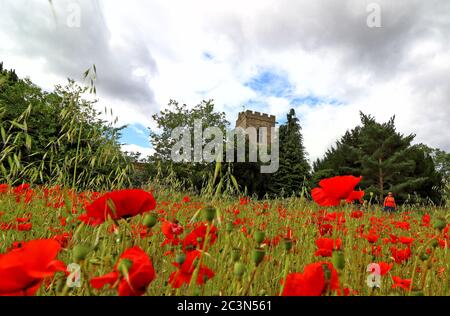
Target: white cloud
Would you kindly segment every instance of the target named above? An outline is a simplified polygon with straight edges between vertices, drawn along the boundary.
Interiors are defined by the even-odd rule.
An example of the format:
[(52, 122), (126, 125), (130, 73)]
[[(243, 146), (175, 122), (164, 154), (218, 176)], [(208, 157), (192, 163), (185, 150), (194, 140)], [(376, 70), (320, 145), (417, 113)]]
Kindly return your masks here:
[(153, 154), (154, 153), (154, 149), (140, 146), (132, 144), (128, 144), (126, 145), (122, 145), (122, 147), (121, 147), (123, 152), (127, 152), (131, 153), (132, 152), (137, 153), (138, 151), (141, 155), (140, 158), (145, 158)]

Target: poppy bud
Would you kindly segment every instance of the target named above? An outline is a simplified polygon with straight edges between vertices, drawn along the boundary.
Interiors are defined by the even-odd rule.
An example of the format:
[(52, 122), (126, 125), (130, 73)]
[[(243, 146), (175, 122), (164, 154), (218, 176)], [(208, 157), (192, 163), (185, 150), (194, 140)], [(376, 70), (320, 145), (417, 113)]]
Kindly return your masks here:
[(237, 262), (240, 258), (241, 254), (241, 250), (239, 249), (233, 249), (232, 252), (232, 258), (233, 262)]
[(157, 222), (157, 216), (154, 214), (147, 214), (144, 218), (143, 223), (147, 228), (151, 228), (155, 226)]
[(284, 248), (286, 251), (290, 251), (292, 249), (292, 245), (293, 245), (292, 239), (288, 238), (285, 238), (283, 243), (284, 247)]
[(265, 253), (264, 249), (258, 248), (257, 248), (253, 250), (252, 255), (252, 259), (256, 266), (257, 266), (263, 261), (265, 254)]
[(131, 268), (133, 264), (133, 262), (131, 260), (127, 259), (121, 259), (118, 265), (118, 269), (121, 273), (125, 274), (125, 272), (128, 273), (128, 272)]
[(446, 226), (447, 224), (445, 220), (446, 219), (441, 218), (439, 218), (435, 220), (434, 224), (434, 228), (440, 230), (438, 231), (442, 231)]
[(234, 266), (234, 274), (237, 278), (241, 279), (245, 272), (246, 268), (244, 264), (240, 262), (236, 262)]
[(333, 265), (336, 269), (343, 270), (345, 266), (345, 259), (344, 255), (342, 251), (334, 251), (332, 257), (332, 261)]
[(195, 288), (194, 291), (193, 296), (200, 296), (201, 294), (200, 288)]
[(181, 266), (185, 261), (186, 259), (186, 255), (184, 253), (181, 253), (177, 254), (175, 259), (176, 263), (177, 263)]
[(428, 254), (425, 253), (421, 255), (420, 258), (422, 261), (425, 261), (429, 259), (429, 258)]
[(257, 231), (257, 233), (256, 231), (254, 235), (255, 241), (259, 244), (260, 244), (264, 241), (265, 237), (265, 232), (261, 231)]
[(86, 260), (85, 259), (90, 251), (90, 249), (88, 246), (84, 245), (76, 245), (73, 249), (73, 257), (75, 262), (78, 263), (84, 260)]
[(204, 215), (206, 219), (208, 222), (212, 222), (216, 216), (216, 212), (217, 212), (215, 208), (211, 206), (208, 206), (203, 209)]
[(434, 249), (435, 248), (439, 245), (439, 243), (437, 239), (433, 239), (432, 243), (431, 241), (431, 245)]

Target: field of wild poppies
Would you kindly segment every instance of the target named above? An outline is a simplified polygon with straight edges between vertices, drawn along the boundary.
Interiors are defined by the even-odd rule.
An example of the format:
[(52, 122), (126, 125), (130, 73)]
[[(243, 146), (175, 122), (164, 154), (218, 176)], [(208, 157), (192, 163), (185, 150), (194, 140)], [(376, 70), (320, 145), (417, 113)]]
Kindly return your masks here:
[(351, 203), (364, 197), (364, 191), (353, 191), (360, 179), (351, 175), (323, 180), (311, 193), (314, 201), (299, 198), (259, 201), (244, 197), (214, 199), (149, 188), (108, 192), (76, 192), (56, 187), (31, 187), (26, 184), (15, 187), (0, 184), (0, 295), (42, 295), (46, 296), (69, 295), (207, 295), (242, 296), (269, 295), (450, 295), (450, 226), (446, 209), (430, 207), (401, 208), (393, 213), (384, 213), (378, 205)]

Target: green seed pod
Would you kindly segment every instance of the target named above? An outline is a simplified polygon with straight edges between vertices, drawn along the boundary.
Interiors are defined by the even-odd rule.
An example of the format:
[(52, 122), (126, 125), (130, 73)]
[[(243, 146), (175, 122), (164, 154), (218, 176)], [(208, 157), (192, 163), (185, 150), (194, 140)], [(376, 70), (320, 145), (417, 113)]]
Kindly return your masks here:
[(434, 221), (434, 228), (440, 230), (438, 231), (442, 231), (447, 225), (446, 220), (443, 218), (439, 218)]
[(437, 239), (433, 239), (432, 243), (431, 241), (431, 245), (434, 249), (435, 248), (439, 245), (439, 243)]
[(263, 261), (265, 254), (265, 253), (264, 249), (258, 248), (257, 248), (253, 250), (252, 255), (252, 259), (256, 266), (257, 266)]
[(205, 218), (208, 222), (212, 222), (215, 219), (216, 215), (217, 212), (215, 208), (211, 206), (208, 206), (203, 209), (203, 210)]
[(239, 249), (233, 249), (232, 252), (232, 258), (233, 262), (237, 262), (240, 259), (241, 255), (241, 250)]
[(157, 224), (157, 220), (158, 220), (156, 215), (152, 213), (153, 214), (147, 214), (144, 218), (143, 223), (147, 228), (151, 228), (155, 226)]
[(86, 245), (76, 245), (73, 249), (73, 258), (76, 264), (86, 259), (87, 256), (90, 251), (90, 247), (89, 247)]
[(293, 243), (292, 239), (288, 238), (285, 238), (283, 242), (284, 249), (287, 251), (290, 251), (292, 249)]
[(259, 244), (260, 244), (264, 241), (265, 237), (265, 232), (261, 231), (257, 231), (256, 233), (255, 231), (254, 237), (255, 241)]
[(334, 251), (333, 254), (332, 258), (332, 262), (334, 267), (339, 270), (343, 270), (345, 267), (345, 259), (344, 255), (342, 251)]
[(178, 263), (180, 266), (185, 262), (186, 258), (186, 255), (183, 253), (178, 253), (176, 256), (175, 260), (177, 264)]
[(196, 287), (198, 288), (195, 288), (193, 295), (194, 296), (200, 296), (201, 295), (201, 291), (200, 288)]
[(239, 278), (240, 279), (244, 275), (246, 268), (244, 264), (240, 262), (236, 262), (234, 266), (234, 273), (235, 277)]

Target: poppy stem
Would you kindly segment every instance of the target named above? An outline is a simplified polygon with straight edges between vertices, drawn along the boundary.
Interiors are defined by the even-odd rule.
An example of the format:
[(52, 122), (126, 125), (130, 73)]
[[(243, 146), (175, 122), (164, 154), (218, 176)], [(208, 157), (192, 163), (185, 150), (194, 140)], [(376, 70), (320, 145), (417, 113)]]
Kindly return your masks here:
[(287, 275), (288, 275), (290, 262), (290, 254), (289, 252), (285, 254), (286, 257), (285, 262), (285, 266), (283, 274), (283, 282), (280, 288), (280, 292), (279, 295), (282, 295), (285, 287)]
[(249, 296), (250, 290), (256, 274), (258, 269), (257, 270), (257, 266), (256, 265), (252, 273), (250, 280), (246, 289), (245, 292), (244, 296)]

